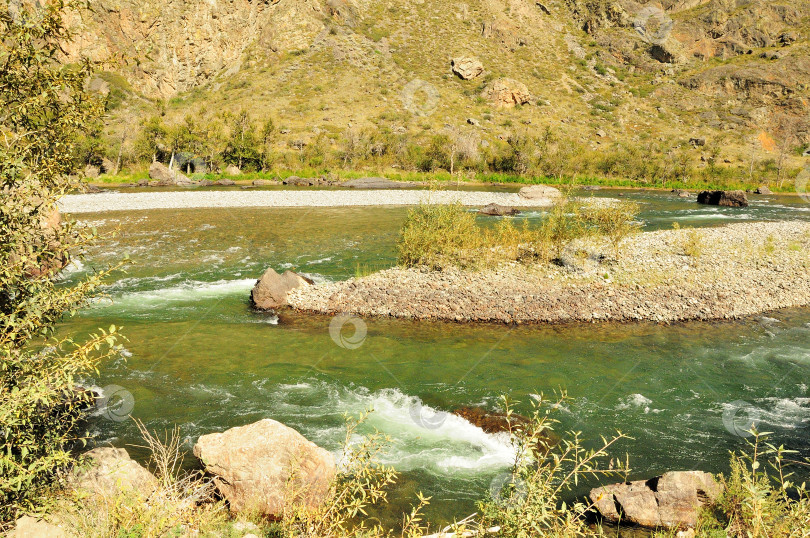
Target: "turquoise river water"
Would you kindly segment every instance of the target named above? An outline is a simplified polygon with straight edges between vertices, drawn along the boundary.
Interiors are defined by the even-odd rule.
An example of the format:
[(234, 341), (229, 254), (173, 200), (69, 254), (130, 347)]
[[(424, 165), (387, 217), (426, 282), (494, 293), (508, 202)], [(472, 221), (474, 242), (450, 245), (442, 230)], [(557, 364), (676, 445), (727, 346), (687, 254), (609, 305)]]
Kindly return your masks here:
[[(126, 252), (134, 262), (112, 280), (103, 298), (64, 324), (63, 331), (86, 332), (115, 323), (128, 338), (120, 357), (104, 365), (98, 377), (88, 381), (100, 387), (115, 385), (132, 394), (132, 415), (160, 432), (176, 424), (191, 443), (197, 436), (270, 417), (295, 428), (309, 439), (339, 455), (343, 434), (343, 414), (375, 409), (363, 429), (379, 429), (393, 439), (384, 461), (403, 473), (387, 518), (397, 519), (419, 490), (433, 497), (427, 516), (443, 522), (469, 515), (512, 461), (510, 445), (501, 435), (491, 435), (446, 412), (467, 405), (496, 408), (500, 394), (519, 400), (524, 411), (535, 395), (565, 388), (571, 398), (556, 414), (561, 430), (576, 430), (594, 441), (619, 429), (635, 438), (617, 447), (617, 457), (629, 454), (634, 477), (646, 477), (672, 469), (727, 470), (729, 451), (744, 448), (746, 440), (738, 434), (752, 421), (774, 434), (774, 440), (810, 456), (810, 309), (782, 311), (741, 321), (718, 323), (540, 326), (469, 325), (365, 319), (367, 334), (358, 349), (341, 348), (330, 336), (328, 317), (286, 314), (281, 318), (252, 311), (247, 301), (252, 285), (267, 267), (296, 269), (319, 281), (351, 278), (359, 267), (382, 268), (394, 265), (397, 233), (407, 210), (400, 208), (267, 209), (250, 208), (96, 213), (77, 216), (104, 232), (119, 229), (118, 236), (93, 249), (83, 261), (69, 268), (69, 280), (115, 262)], [(757, 197), (747, 210), (706, 207), (662, 193), (627, 191), (626, 198), (642, 202), (645, 229), (714, 225), (751, 220), (810, 219), (810, 205), (794, 197)], [(133, 421), (99, 416), (91, 424), (100, 441), (126, 447), (137, 457), (144, 458)], [(522, 217), (537, 223), (543, 213), (531, 211)], [(599, 191), (596, 196), (615, 196), (615, 192)]]

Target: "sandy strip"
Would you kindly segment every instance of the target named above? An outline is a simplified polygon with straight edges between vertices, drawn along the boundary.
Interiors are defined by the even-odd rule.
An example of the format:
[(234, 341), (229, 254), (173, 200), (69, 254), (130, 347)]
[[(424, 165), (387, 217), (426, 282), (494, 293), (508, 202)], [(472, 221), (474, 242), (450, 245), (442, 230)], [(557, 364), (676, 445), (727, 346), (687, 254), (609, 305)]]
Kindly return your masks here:
[(59, 207), (62, 212), (74, 214), (78, 213), (135, 210), (193, 208), (260, 207), (288, 207), (401, 206), (417, 205), (421, 202), (450, 203), (458, 201), (467, 206), (481, 206), (493, 203), (509, 206), (526, 207), (549, 207), (549, 200), (527, 200), (513, 193), (450, 191), (399, 190), (354, 191), (315, 190), (311, 191), (271, 191), (248, 190), (242, 191), (139, 192), (133, 193), (108, 192), (93, 194), (67, 195), (60, 200)]

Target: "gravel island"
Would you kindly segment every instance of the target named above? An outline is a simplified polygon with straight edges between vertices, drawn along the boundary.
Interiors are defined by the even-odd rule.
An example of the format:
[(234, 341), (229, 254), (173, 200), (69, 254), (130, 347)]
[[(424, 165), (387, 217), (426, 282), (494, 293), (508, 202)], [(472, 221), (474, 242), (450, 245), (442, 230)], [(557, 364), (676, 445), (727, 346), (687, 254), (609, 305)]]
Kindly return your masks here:
[(737, 318), (784, 308), (810, 305), (810, 222), (761, 222), (736, 224), (715, 228), (672, 230), (640, 233), (624, 241), (620, 260), (605, 260), (601, 255), (610, 250), (595, 240), (578, 242), (569, 248), (562, 265), (510, 263), (491, 270), (473, 271), (458, 270), (432, 271), (416, 268), (393, 268), (366, 277), (294, 289), (288, 297), (290, 306), (298, 310), (327, 314), (348, 313), (365, 316), (444, 320), (464, 322), (545, 323), (646, 320), (664, 322)]

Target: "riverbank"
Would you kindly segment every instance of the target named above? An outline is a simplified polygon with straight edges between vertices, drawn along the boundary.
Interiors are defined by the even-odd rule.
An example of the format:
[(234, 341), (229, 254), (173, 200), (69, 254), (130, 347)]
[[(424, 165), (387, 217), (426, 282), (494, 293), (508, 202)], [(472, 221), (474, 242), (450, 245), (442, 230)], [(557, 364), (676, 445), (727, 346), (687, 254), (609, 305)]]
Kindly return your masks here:
[(343, 312), (366, 316), (445, 320), (464, 322), (543, 323), (650, 320), (660, 322), (737, 318), (784, 308), (810, 306), (810, 222), (765, 222), (736, 224), (710, 229), (645, 232), (625, 240), (620, 261), (605, 261), (600, 255), (609, 250), (597, 240), (579, 241), (566, 250), (563, 265), (525, 265), (516, 263), (478, 272), (454, 269), (437, 272), (417, 269), (394, 268), (365, 277), (296, 289), (289, 294), (288, 303), (297, 310), (329, 314)]
[(548, 207), (553, 204), (550, 198), (532, 199), (521, 198), (517, 193), (448, 190), (436, 191), (402, 189), (398, 190), (355, 191), (321, 190), (259, 190), (237, 191), (175, 191), (153, 192), (105, 192), (93, 194), (66, 195), (59, 202), (60, 211), (73, 214), (79, 213), (132, 210), (200, 208), (253, 207), (337, 207), (360, 206), (408, 206), (428, 202), (437, 204), (460, 203), (466, 206), (483, 206), (494, 203), (506, 206), (531, 207)]

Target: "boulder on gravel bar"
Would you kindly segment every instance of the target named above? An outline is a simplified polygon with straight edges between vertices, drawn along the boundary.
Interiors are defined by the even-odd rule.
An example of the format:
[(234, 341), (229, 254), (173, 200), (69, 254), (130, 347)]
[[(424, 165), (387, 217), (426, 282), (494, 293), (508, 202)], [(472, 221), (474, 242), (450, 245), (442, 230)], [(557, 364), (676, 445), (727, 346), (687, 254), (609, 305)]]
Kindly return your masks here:
[(764, 195), (768, 195), (772, 194), (772, 191), (767, 186), (763, 185), (760, 185), (754, 192), (755, 194)]
[(559, 199), (562, 195), (558, 189), (545, 185), (533, 185), (521, 188), (518, 194), (522, 198), (529, 200), (536, 200), (547, 199), (551, 201)]
[[(333, 455), (304, 438), (300, 433), (274, 420), (265, 419), (255, 423), (200, 437), (193, 450), (195, 456), (200, 459), (207, 472), (214, 476), (214, 482), (218, 490), (228, 502), (232, 511), (237, 512), (247, 511), (270, 516), (280, 515), (286, 503), (293, 501), (299, 502), (310, 508), (315, 508), (324, 500), (336, 471)], [(292, 493), (296, 495), (295, 500), (287, 497)]]
[(451, 60), (452, 72), (464, 80), (470, 80), (476, 78), (482, 74), (484, 70), (484, 66), (478, 59), (470, 57), (459, 57)]
[(741, 190), (735, 190), (733, 191), (703, 191), (698, 194), (697, 202), (702, 204), (713, 205), (728, 207), (747, 207), (749, 204), (745, 193)]
[(168, 167), (156, 161), (150, 165), (149, 172), (149, 176), (156, 184), (156, 186), (164, 186), (173, 185), (180, 181), (190, 181), (186, 176), (179, 172), (170, 170)]
[(86, 453), (89, 465), (79, 467), (68, 483), (72, 489), (103, 498), (111, 498), (123, 491), (134, 492), (146, 498), (158, 488), (158, 481), (148, 470), (130, 458), (128, 452), (122, 448), (98, 447)]
[(516, 215), (520, 212), (513, 207), (500, 205), (496, 203), (492, 203), (485, 206), (479, 210), (479, 214), (491, 216), (511, 216)]
[(263, 310), (273, 310), (287, 305), (287, 296), (290, 291), (301, 286), (311, 285), (313, 281), (290, 270), (280, 275), (272, 268), (268, 268), (261, 278), (258, 280), (251, 293), (251, 300), (255, 308)]
[(650, 528), (661, 527), (672, 529), (692, 528), (697, 524), (699, 511), (704, 506), (714, 504), (721, 494), (721, 487), (711, 474), (699, 471), (673, 471), (649, 480), (615, 484), (593, 489), (590, 493), (590, 498), (596, 508), (605, 519), (614, 522), (622, 521)]
[(346, 181), (340, 184), (340, 186), (344, 187), (360, 189), (396, 189), (406, 187), (407, 185), (403, 183), (390, 180), (386, 178), (378, 177), (365, 177)]
[(228, 179), (221, 179), (214, 182), (215, 185), (224, 186), (231, 186), (235, 185), (235, 181)]

